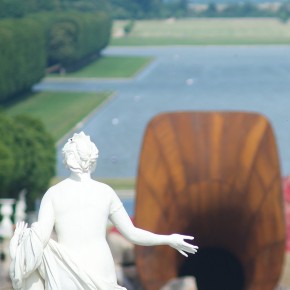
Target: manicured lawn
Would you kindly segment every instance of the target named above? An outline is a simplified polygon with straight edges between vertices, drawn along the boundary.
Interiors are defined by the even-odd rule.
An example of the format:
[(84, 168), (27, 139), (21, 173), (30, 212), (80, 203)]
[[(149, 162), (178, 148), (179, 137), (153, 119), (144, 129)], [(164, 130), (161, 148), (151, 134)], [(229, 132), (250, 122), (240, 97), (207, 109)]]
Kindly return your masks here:
[[(251, 45), (260, 44), (290, 44), (290, 22), (284, 24), (273, 18), (199, 18), (195, 19), (157, 20), (144, 20), (136, 21), (132, 31), (129, 35), (122, 37), (113, 37), (110, 45), (138, 45), (142, 46), (147, 45), (234, 45), (247, 44)], [(126, 21), (114, 21), (113, 34), (117, 36), (125, 25)]]
[[(128, 78), (132, 77), (142, 69), (150, 62), (151, 62), (152, 58), (148, 57), (130, 56), (106, 56), (99, 59), (78, 71), (61, 75), (63, 77), (70, 78), (68, 77), (79, 78)], [(60, 75), (52, 74), (48, 77), (56, 77), (60, 76)]]
[(118, 190), (124, 190), (128, 189), (133, 190), (135, 187), (135, 179), (117, 178), (113, 179), (97, 179), (101, 182), (103, 182), (111, 186), (113, 189)]
[(26, 99), (17, 103), (12, 106), (7, 108), (6, 112), (11, 115), (26, 114), (41, 119), (48, 130), (57, 141), (63, 136), (91, 112), (95, 109), (112, 94), (111, 92), (95, 93), (53, 92), (43, 92), (32, 95)]

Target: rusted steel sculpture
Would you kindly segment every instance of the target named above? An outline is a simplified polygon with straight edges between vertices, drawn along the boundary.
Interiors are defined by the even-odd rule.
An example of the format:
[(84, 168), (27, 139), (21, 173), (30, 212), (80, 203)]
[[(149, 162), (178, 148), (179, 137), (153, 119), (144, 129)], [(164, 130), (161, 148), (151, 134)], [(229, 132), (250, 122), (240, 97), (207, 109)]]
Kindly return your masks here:
[[(237, 288), (216, 285), (215, 290), (225, 289), (262, 290), (273, 290), (280, 276), (285, 248), (285, 229), (281, 181), (278, 156), (273, 132), (267, 119), (259, 114), (238, 112), (179, 112), (158, 115), (148, 125), (144, 138), (140, 159), (137, 184), (135, 225), (151, 231), (166, 234), (178, 232), (195, 236), (195, 242), (199, 247), (201, 252), (210, 249), (222, 250), (218, 262), (223, 259), (223, 252), (228, 253), (240, 266), (242, 281), (237, 281)], [(183, 273), (184, 266), (190, 259), (194, 262), (199, 253), (186, 259), (167, 247), (137, 247), (136, 252), (137, 264), (141, 280), (146, 290), (157, 290), (170, 279), (185, 273), (190, 275), (190, 267)], [(194, 270), (200, 290), (211, 289), (202, 285), (202, 279), (210, 278), (210, 273), (201, 274)], [(212, 254), (208, 254), (207, 261), (191, 267), (208, 269)]]

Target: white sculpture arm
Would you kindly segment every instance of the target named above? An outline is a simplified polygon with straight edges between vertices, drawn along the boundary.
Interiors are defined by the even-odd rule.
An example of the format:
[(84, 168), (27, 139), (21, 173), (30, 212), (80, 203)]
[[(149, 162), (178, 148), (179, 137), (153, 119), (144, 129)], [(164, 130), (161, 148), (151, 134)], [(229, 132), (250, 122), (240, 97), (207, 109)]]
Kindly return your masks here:
[(41, 237), (43, 244), (44, 248), (46, 246), (50, 238), (53, 228), (55, 220), (54, 207), (53, 209), (52, 198), (50, 192), (48, 191), (43, 197), (40, 206), (38, 217), (38, 221), (39, 227), (41, 230), (42, 237)]
[(191, 236), (188, 236), (176, 234), (168, 235), (158, 235), (142, 229), (135, 227), (127, 213), (123, 207), (122, 207), (110, 216), (110, 219), (123, 236), (130, 241), (135, 244), (146, 246), (161, 245), (168, 245), (174, 248), (179, 251), (183, 255), (187, 257), (186, 251), (193, 254), (197, 252), (198, 247), (190, 244), (184, 241), (186, 239), (192, 240), (195, 239)]

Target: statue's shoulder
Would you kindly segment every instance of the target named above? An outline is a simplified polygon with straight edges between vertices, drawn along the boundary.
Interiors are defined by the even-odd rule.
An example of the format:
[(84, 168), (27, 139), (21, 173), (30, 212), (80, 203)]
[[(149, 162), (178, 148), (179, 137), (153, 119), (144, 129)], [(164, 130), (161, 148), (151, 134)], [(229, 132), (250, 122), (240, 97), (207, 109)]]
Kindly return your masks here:
[(67, 182), (67, 179), (63, 180), (59, 182), (54, 185), (53, 185), (48, 189), (44, 195), (44, 196), (51, 197), (52, 197), (57, 194), (61, 191), (63, 191), (63, 190), (67, 185), (66, 186)]
[(51, 186), (48, 190), (49, 191), (54, 191), (60, 189), (58, 188), (63, 188), (68, 183), (68, 179), (63, 179), (65, 180), (62, 180), (59, 182)]
[(105, 189), (112, 190), (111, 186), (105, 183), (95, 180), (93, 181), (95, 185), (101, 188)]
[(114, 194), (114, 192), (113, 188), (109, 185), (105, 183), (97, 181), (94, 181), (95, 184), (98, 189), (109, 194)]

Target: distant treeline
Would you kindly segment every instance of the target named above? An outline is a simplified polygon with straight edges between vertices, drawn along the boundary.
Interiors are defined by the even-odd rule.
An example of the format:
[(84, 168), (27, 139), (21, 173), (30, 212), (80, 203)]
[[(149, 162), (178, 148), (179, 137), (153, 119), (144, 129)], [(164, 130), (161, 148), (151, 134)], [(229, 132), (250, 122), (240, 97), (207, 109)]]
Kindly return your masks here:
[[(202, 5), (196, 4), (192, 4), (192, 1), (182, 0), (110, 0), (109, 2), (113, 7), (112, 12), (115, 19), (139, 19), (154, 18), (185, 17), (276, 17), (286, 22), (290, 16), (290, 2), (284, 2), (278, 5), (277, 9), (273, 9), (271, 5), (267, 6), (258, 4), (254, 2), (248, 1), (224, 4), (217, 4), (213, 1)], [(202, 10), (199, 6), (203, 6)]]
[(100, 8), (103, 1), (69, 1), (55, 0), (51, 1), (43, 0), (0, 0), (0, 40), (0, 102), (10, 99), (31, 89), (32, 85), (36, 83), (44, 76), (46, 67), (56, 64), (61, 67), (69, 67), (93, 55), (97, 55), (109, 42), (112, 22), (110, 15), (106, 12), (105, 5)]
[(195, 7), (195, 5), (191, 6), (187, 11), (187, 15), (193, 17), (274, 17), (279, 18), (282, 22), (287, 21), (290, 15), (290, 3), (288, 4), (286, 3), (274, 5), (261, 5), (250, 2), (237, 3), (223, 4), (216, 4), (212, 2), (207, 5), (205, 9), (199, 9)]

